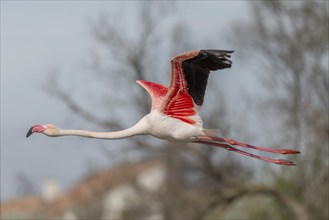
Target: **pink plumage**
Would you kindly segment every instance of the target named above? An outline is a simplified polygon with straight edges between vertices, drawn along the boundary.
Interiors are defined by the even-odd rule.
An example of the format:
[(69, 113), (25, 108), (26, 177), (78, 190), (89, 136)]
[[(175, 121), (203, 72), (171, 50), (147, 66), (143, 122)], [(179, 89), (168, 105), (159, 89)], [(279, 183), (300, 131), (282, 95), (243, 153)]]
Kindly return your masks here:
[(285, 149), (272, 149), (254, 146), (223, 137), (209, 129), (204, 129), (202, 125), (202, 120), (198, 113), (203, 103), (208, 80), (210, 72), (231, 67), (232, 63), (229, 59), (230, 55), (234, 51), (216, 50), (194, 50), (194, 51), (176, 56), (171, 61), (172, 70), (171, 81), (169, 87), (159, 84), (142, 80), (136, 81), (150, 94), (152, 101), (151, 111), (133, 126), (124, 130), (112, 132), (97, 132), (82, 130), (67, 130), (61, 129), (53, 125), (35, 125), (31, 127), (26, 136), (28, 137), (33, 133), (42, 133), (50, 137), (70, 135), (102, 139), (117, 139), (129, 137), (137, 135), (151, 135), (163, 139), (172, 141), (191, 142), (214, 146), (268, 162), (283, 165), (294, 165), (292, 162), (281, 159), (273, 159), (256, 155), (232, 147), (237, 146), (245, 148), (273, 153), (286, 154), (296, 154), (300, 151)]

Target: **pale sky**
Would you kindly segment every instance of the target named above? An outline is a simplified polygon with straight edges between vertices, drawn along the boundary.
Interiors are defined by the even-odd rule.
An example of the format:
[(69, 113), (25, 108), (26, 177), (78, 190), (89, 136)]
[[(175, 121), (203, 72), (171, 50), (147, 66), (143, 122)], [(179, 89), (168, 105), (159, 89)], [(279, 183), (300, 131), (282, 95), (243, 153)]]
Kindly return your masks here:
[[(108, 164), (108, 160), (103, 156), (101, 151), (92, 147), (98, 140), (67, 138), (48, 138), (41, 135), (32, 136), (26, 140), (25, 135), (30, 126), (36, 123), (44, 123), (63, 124), (67, 123), (69, 111), (63, 104), (46, 94), (41, 88), (46, 81), (49, 71), (53, 68), (59, 67), (65, 80), (70, 81), (81, 69), (81, 62), (88, 51), (93, 42), (89, 33), (88, 21), (97, 19), (102, 12), (110, 16), (117, 11), (122, 11), (122, 15), (129, 23), (129, 15), (134, 12), (135, 3), (129, 2), (101, 1), (1, 1), (1, 199), (9, 199), (14, 197), (17, 189), (17, 173), (23, 173), (31, 179), (39, 191), (43, 181), (47, 178), (56, 178), (65, 189), (77, 181), (86, 170), (86, 161), (92, 161), (96, 164), (103, 165)], [(183, 1), (178, 3), (177, 17), (188, 24), (197, 38), (206, 35), (218, 35), (219, 30), (228, 31), (232, 22), (248, 19), (248, 3), (244, 1), (215, 1), (187, 2)], [(226, 44), (222, 46), (230, 47), (234, 45)]]

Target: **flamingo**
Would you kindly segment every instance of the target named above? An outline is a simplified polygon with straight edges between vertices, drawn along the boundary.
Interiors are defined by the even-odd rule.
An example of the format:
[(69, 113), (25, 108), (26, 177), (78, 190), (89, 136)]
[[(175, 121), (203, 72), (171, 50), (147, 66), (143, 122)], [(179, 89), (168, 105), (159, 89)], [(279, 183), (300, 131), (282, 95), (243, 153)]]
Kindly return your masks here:
[(296, 154), (301, 152), (288, 149), (273, 149), (255, 146), (233, 140), (233, 139), (223, 137), (213, 129), (205, 129), (202, 125), (202, 120), (199, 114), (201, 108), (204, 100), (207, 83), (210, 72), (231, 67), (232, 63), (229, 59), (234, 51), (224, 50), (193, 50), (193, 51), (173, 57), (171, 60), (171, 66), (172, 70), (171, 77), (171, 81), (169, 87), (156, 83), (143, 80), (137, 80), (137, 83), (143, 87), (150, 95), (152, 100), (151, 111), (134, 125), (131, 127), (123, 130), (111, 132), (98, 132), (82, 130), (67, 130), (61, 129), (51, 124), (42, 125), (40, 124), (33, 125), (29, 130), (26, 136), (27, 137), (34, 133), (41, 133), (50, 137), (67, 136), (78, 136), (101, 139), (118, 139), (125, 138), (137, 135), (151, 135), (161, 139), (180, 142), (189, 142), (209, 145), (223, 148), (227, 150), (268, 162), (283, 165), (295, 165), (293, 162), (282, 159), (273, 159), (249, 153), (238, 149), (233, 146), (280, 154)]

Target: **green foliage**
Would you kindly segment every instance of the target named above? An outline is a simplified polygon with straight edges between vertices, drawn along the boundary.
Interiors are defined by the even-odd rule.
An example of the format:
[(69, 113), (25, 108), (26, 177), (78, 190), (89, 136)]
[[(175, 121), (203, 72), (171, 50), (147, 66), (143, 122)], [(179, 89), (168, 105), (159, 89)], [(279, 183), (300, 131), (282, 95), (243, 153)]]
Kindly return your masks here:
[(265, 219), (291, 219), (292, 217), (290, 213), (284, 208), (282, 208), (280, 204), (272, 198), (267, 196), (263, 196), (259, 195), (260, 196), (246, 196), (237, 201), (223, 214), (221, 219)]

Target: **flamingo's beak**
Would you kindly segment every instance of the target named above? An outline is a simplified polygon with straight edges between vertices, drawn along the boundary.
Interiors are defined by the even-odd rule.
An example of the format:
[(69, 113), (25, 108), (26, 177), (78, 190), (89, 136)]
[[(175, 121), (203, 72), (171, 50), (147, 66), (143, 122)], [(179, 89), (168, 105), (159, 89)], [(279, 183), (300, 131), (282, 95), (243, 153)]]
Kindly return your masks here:
[(47, 125), (43, 125), (37, 124), (35, 125), (33, 125), (29, 130), (26, 135), (26, 139), (27, 138), (32, 134), (36, 132), (39, 133), (44, 133), (47, 128)]
[(26, 135), (26, 139), (27, 138), (32, 134), (33, 134), (33, 130), (32, 132), (33, 127), (33, 125), (29, 130)]

